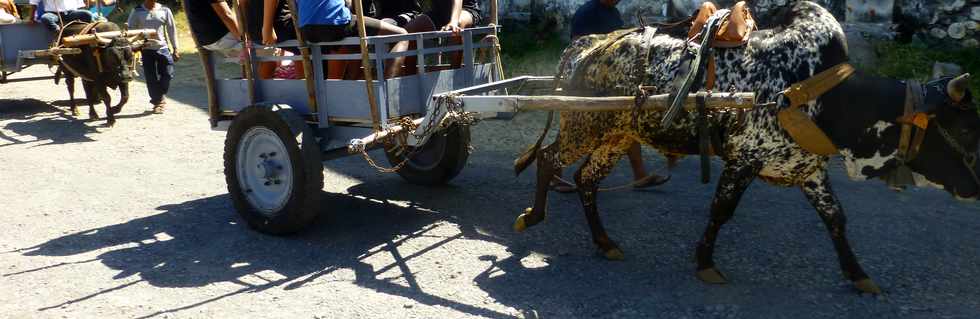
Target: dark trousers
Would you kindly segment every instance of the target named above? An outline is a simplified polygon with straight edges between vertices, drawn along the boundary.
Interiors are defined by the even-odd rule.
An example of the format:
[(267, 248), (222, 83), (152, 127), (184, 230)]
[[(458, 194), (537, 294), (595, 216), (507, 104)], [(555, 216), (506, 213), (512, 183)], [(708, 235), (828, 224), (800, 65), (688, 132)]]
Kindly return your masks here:
[(171, 79), (173, 78), (174, 72), (174, 60), (168, 48), (163, 48), (156, 50), (142, 50), (142, 57), (143, 71), (147, 86), (150, 98), (150, 103), (156, 105), (163, 102), (164, 95), (168, 92)]

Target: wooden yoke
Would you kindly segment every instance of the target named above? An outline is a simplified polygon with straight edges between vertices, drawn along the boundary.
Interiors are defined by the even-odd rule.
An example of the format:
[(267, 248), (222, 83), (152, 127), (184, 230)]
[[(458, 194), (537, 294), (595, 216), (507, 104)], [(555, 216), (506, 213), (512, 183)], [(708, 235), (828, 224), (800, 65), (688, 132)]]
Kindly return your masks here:
[(376, 99), (373, 84), (373, 79), (370, 70), (369, 58), (366, 38), (367, 36), (364, 21), (364, 13), (362, 0), (354, 0), (355, 8), (357, 19), (357, 28), (359, 36), (359, 42), (361, 54), (362, 68), (364, 75), (366, 90), (370, 107), (370, 112), (372, 119), (374, 132), (381, 132), (381, 122), (380, 113)]
[(156, 30), (150, 29), (138, 29), (134, 30), (100, 32), (92, 34), (82, 34), (64, 37), (61, 42), (64, 47), (74, 47), (91, 45), (95, 44), (108, 45), (112, 38), (120, 37), (120, 36), (133, 39), (138, 37), (142, 37), (146, 38), (156, 36)]

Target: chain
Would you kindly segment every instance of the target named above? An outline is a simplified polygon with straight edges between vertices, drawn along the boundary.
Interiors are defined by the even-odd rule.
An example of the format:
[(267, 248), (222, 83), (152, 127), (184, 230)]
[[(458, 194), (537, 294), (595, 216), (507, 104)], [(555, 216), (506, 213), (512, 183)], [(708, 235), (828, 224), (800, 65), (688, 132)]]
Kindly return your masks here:
[[(400, 162), (391, 167), (385, 167), (378, 164), (367, 152), (366, 146), (361, 148), (361, 154), (370, 166), (383, 173), (391, 173), (396, 172), (406, 165), (422, 148), (422, 142), (426, 140), (439, 130), (445, 129), (454, 124), (468, 126), (476, 124), (479, 120), (475, 113), (465, 112), (458, 98), (458, 94), (449, 93), (444, 95), (438, 96), (431, 116), (427, 120), (424, 132), (415, 133), (418, 127), (409, 116), (391, 120), (391, 124), (385, 129), (390, 137), (385, 140), (386, 147), (395, 147), (392, 151), (396, 154), (400, 153), (405, 148), (410, 147), (411, 151), (404, 155)], [(408, 137), (410, 133), (416, 140), (413, 146), (408, 146)], [(397, 126), (401, 126), (401, 130), (397, 132), (393, 129)], [(444, 109), (445, 117), (440, 115)], [(468, 151), (472, 151), (472, 147), (468, 147)]]
[(975, 154), (971, 154), (956, 141), (942, 126), (938, 121), (934, 121), (937, 128), (937, 130), (949, 146), (961, 156), (961, 161), (970, 173), (977, 187), (980, 187), (980, 179), (974, 169), (977, 158)]

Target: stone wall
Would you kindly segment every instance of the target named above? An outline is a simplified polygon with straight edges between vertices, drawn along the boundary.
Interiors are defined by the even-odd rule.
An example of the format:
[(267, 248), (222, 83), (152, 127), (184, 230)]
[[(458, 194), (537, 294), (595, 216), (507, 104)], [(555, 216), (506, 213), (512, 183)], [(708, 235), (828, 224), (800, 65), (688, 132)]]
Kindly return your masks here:
[[(918, 37), (924, 41), (952, 44), (967, 47), (977, 47), (980, 40), (980, 0), (813, 0), (826, 8), (845, 24), (845, 28), (854, 27), (864, 33), (874, 33), (873, 36), (890, 38), (896, 34), (903, 37)], [(567, 28), (567, 22), (578, 7), (589, 0), (498, 0), (502, 17), (521, 20), (550, 20), (556, 28)], [(689, 15), (704, 0), (621, 0), (618, 6), (628, 24), (635, 25), (639, 22), (638, 15), (645, 21), (661, 21)], [(764, 26), (773, 10), (795, 0), (748, 0), (756, 19)], [(721, 7), (731, 5), (736, 0), (716, 0)]]

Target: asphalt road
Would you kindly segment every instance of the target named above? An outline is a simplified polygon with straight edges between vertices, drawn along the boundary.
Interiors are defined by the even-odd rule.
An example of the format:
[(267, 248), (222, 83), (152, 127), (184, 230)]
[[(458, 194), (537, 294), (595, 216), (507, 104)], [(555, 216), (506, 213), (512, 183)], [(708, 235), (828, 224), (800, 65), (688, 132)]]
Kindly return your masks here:
[[(886, 292), (881, 296), (857, 295), (840, 274), (834, 250), (822, 223), (798, 190), (755, 183), (744, 197), (733, 220), (722, 231), (715, 259), (732, 283), (710, 287), (694, 278), (693, 247), (706, 222), (713, 186), (699, 184), (696, 160), (684, 160), (669, 183), (654, 190), (601, 193), (599, 203), (608, 231), (626, 252), (626, 261), (609, 262), (596, 255), (576, 195), (553, 194), (547, 221), (521, 234), (510, 230), (515, 217), (530, 204), (533, 173), (515, 178), (510, 166), (515, 155), (535, 137), (543, 122), (543, 114), (521, 114), (512, 121), (486, 121), (473, 128), (474, 151), (464, 172), (447, 187), (427, 188), (406, 184), (396, 175), (376, 173), (359, 156), (326, 162), (321, 218), (306, 231), (290, 237), (271, 237), (249, 230), (236, 215), (225, 189), (221, 158), (224, 133), (210, 131), (202, 108), (206, 99), (200, 86), (175, 86), (166, 115), (151, 115), (143, 84), (134, 84), (134, 96), (114, 129), (100, 127), (105, 121), (71, 117), (64, 105), (67, 93), (48, 82), (0, 84), (0, 238), (0, 318), (106, 317), (435, 318), (481, 317), (516, 318), (979, 318), (980, 206), (959, 202), (939, 190), (919, 189), (894, 194), (880, 182), (851, 182), (836, 162), (831, 178), (848, 215), (851, 243), (866, 270)], [(606, 185), (628, 182), (629, 170), (620, 168)], [(662, 167), (659, 156), (647, 150), (650, 168)]]

